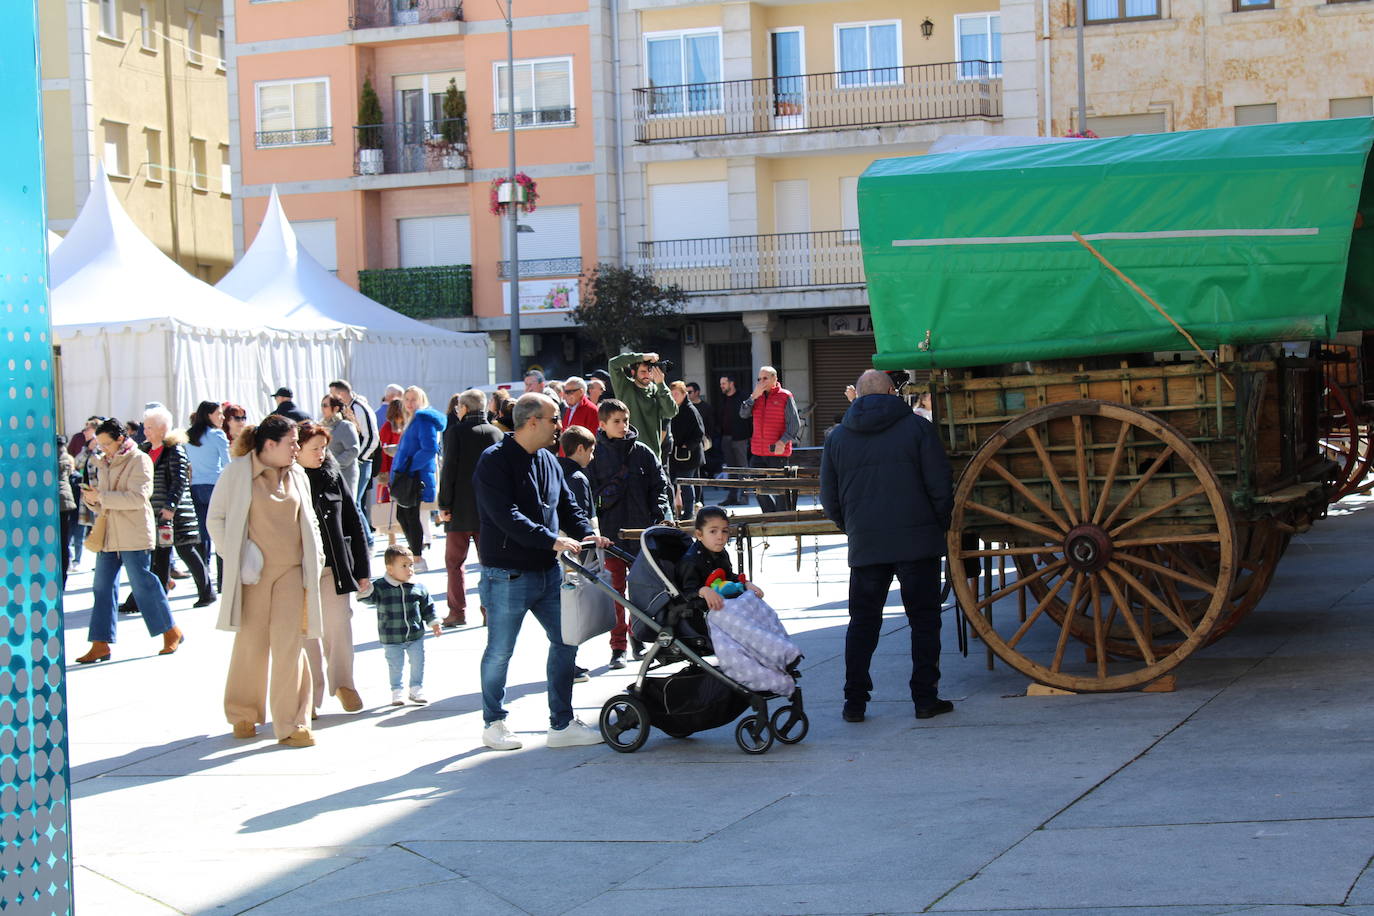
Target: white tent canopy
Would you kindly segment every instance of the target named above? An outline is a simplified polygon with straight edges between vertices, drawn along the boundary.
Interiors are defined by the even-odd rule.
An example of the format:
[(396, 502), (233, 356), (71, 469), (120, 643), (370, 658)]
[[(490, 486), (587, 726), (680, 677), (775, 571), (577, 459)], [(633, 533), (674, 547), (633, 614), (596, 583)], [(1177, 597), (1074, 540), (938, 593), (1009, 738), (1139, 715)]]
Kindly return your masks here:
[(297, 240), (274, 187), (261, 227), (249, 250), (215, 288), (271, 316), (271, 320), (299, 324), (333, 324), (350, 326), (360, 330), (360, 338), (352, 347), (349, 369), (349, 381), (359, 392), (376, 400), (387, 384), (419, 385), (440, 405), (453, 393), (488, 381), (487, 335), (455, 333), (409, 318), (366, 297), (339, 280), (315, 260)]
[(346, 371), (350, 345), (361, 336), (356, 329), (333, 323), (279, 320), (192, 277), (147, 239), (123, 210), (101, 168), (92, 192), (70, 231), (50, 257), (52, 322), (59, 345), (64, 430), (77, 429), (88, 414), (140, 419), (145, 402), (165, 403), (181, 423), (201, 400), (228, 400), (245, 406), (254, 419), (272, 408), (270, 393), (282, 383), (313, 394)]

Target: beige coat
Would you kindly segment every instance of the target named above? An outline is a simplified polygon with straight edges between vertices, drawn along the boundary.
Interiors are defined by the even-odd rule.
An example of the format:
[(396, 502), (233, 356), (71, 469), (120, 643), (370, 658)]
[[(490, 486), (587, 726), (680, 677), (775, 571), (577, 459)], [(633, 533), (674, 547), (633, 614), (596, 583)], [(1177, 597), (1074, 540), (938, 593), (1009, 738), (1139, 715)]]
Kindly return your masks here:
[[(240, 626), (242, 601), (240, 577), (243, 548), (247, 540), (248, 514), (252, 498), (252, 458), (246, 455), (235, 459), (225, 468), (215, 486), (207, 513), (206, 523), (216, 551), (223, 560), (224, 568), (217, 628), (236, 632)], [(308, 478), (300, 466), (293, 463), (288, 472), (301, 502), (300, 523), (303, 550), (302, 573), (306, 590), (307, 637), (321, 637), (323, 630), (320, 582), (324, 559)]]
[(152, 463), (148, 455), (134, 446), (126, 451), (94, 461), (90, 467), (95, 468), (96, 486), (100, 496), (97, 513), (105, 518), (103, 542), (97, 549), (102, 552), (151, 550), (155, 541), (155, 524), (150, 498), (153, 489)]

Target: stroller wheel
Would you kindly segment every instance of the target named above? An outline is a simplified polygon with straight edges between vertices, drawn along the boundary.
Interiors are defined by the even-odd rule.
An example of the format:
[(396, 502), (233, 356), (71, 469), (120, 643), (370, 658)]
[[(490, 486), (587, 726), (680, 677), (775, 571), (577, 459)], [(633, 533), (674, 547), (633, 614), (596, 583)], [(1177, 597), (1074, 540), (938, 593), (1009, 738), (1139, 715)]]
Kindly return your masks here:
[(750, 715), (741, 720), (737, 725), (735, 732), (735, 737), (738, 745), (746, 754), (757, 755), (766, 753), (772, 746), (774, 739), (772, 728), (766, 720), (760, 720), (758, 716)]
[(796, 711), (792, 705), (785, 705), (776, 709), (771, 718), (770, 722), (772, 729), (778, 740), (785, 744), (796, 744), (803, 740), (809, 731), (809, 720), (805, 713)]
[(629, 694), (621, 694), (613, 697), (604, 704), (599, 720), (600, 732), (605, 742), (619, 753), (631, 753), (643, 746), (649, 735), (650, 721), (647, 707), (640, 699)]

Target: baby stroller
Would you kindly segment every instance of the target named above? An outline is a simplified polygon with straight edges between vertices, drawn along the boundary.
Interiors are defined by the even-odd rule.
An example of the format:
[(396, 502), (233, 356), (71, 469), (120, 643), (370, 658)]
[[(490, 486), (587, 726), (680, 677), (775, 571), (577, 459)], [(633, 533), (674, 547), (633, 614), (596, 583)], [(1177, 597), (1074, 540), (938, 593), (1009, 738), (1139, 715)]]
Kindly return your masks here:
[[(627, 579), (629, 599), (618, 598), (629, 613), (634, 634), (648, 646), (637, 679), (626, 691), (607, 700), (600, 715), (600, 728), (604, 741), (618, 752), (633, 753), (646, 743), (651, 725), (676, 738), (729, 724), (747, 710), (751, 713), (736, 724), (735, 741), (746, 754), (764, 754), (776, 740), (788, 745), (800, 742), (810, 730), (799, 686), (769, 717), (768, 700), (780, 698), (777, 694), (754, 692), (703, 658), (714, 653), (706, 623), (705, 605), (699, 596), (681, 594), (670, 573), (693, 541), (689, 534), (675, 527), (657, 526), (643, 532), (641, 553), (636, 558), (613, 547), (606, 549), (631, 566)], [(594, 586), (615, 594), (613, 587), (564, 553), (561, 561)], [(685, 667), (664, 676), (648, 677), (650, 670), (685, 661)], [(801, 676), (793, 667), (789, 672), (794, 680)]]

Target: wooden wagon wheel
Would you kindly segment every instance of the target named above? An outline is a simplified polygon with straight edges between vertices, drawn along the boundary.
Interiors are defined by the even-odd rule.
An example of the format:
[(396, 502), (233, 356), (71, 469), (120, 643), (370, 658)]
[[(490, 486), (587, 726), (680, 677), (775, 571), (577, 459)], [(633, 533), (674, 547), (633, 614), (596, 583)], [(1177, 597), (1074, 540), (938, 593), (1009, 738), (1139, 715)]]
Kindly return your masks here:
[[(985, 643), (1010, 666), (1043, 684), (1076, 691), (1113, 691), (1141, 686), (1163, 675), (1206, 642), (1214, 626), (1232, 607), (1230, 599), (1236, 565), (1234, 524), (1220, 482), (1197, 449), (1174, 428), (1145, 411), (1103, 401), (1077, 400), (1038, 408), (1005, 425), (984, 443), (960, 476), (948, 545), (951, 567), (973, 557), (1034, 558), (1036, 569), (981, 599), (963, 576), (952, 581), (963, 612)], [(1215, 565), (1186, 572), (1150, 557), (1151, 550), (1176, 550), (1184, 545), (1203, 545), (1216, 551)], [(997, 525), (1007, 543), (970, 550), (961, 545), (960, 531), (990, 524)], [(1136, 647), (1139, 660), (1114, 661), (1108, 671), (1108, 638), (1120, 623)], [(1066, 655), (1068, 637), (1076, 631), (1090, 634), (1096, 661), (1080, 667)], [(1157, 652), (1154, 633), (1162, 627), (1179, 632), (1183, 639)], [(1018, 597), (1018, 591), (1028, 596), (1025, 621), (998, 600)], [(1008, 466), (1036, 462), (1036, 480), (1023, 482)], [(999, 490), (1007, 496), (1003, 509), (984, 503), (979, 496)], [(1057, 602), (1059, 620), (1046, 612)]]
[(1343, 387), (1329, 380), (1325, 389), (1325, 407), (1321, 417), (1320, 448), (1326, 456), (1337, 462), (1339, 469), (1336, 482), (1330, 498), (1333, 503), (1355, 492), (1362, 492), (1368, 489), (1360, 486), (1369, 472), (1371, 462), (1374, 458), (1363, 437), (1368, 434), (1367, 427), (1362, 428), (1357, 415)]

